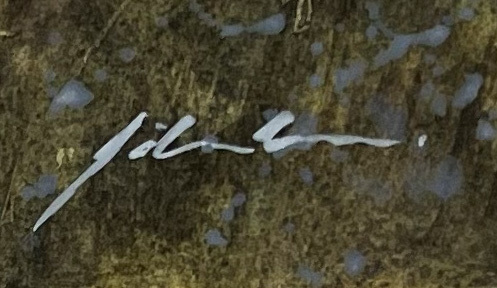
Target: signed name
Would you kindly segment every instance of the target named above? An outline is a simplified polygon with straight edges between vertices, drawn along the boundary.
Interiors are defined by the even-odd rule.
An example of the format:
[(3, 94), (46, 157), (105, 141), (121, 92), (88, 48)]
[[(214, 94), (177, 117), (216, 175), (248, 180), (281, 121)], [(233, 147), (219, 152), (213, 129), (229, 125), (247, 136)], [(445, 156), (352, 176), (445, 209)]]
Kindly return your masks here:
[[(315, 144), (319, 142), (326, 142), (336, 146), (363, 144), (379, 147), (389, 147), (400, 143), (400, 141), (387, 139), (367, 138), (359, 136), (331, 134), (317, 134), (304, 136), (298, 135), (293, 135), (276, 138), (276, 136), (281, 130), (295, 121), (295, 116), (289, 111), (282, 111), (252, 135), (252, 139), (257, 142), (262, 143), (264, 151), (268, 153), (273, 153), (295, 144), (302, 143)], [(191, 114), (182, 118), (173, 126), (169, 129), (159, 123), (155, 124), (157, 129), (167, 131), (158, 142), (150, 139), (129, 152), (128, 159), (133, 160), (143, 158), (152, 150), (152, 157), (160, 160), (170, 158), (192, 150), (204, 147), (208, 147), (213, 150), (224, 150), (239, 154), (249, 154), (254, 153), (255, 149), (251, 147), (245, 147), (205, 140), (193, 142), (171, 150), (166, 149), (184, 132), (196, 124), (196, 120)], [(122, 148), (143, 124), (144, 119), (148, 116), (146, 112), (142, 112), (122, 130), (112, 138), (94, 154), (93, 163), (72, 183), (53, 201), (36, 222), (32, 230), (35, 231), (60, 209), (75, 193), (78, 188), (107, 165), (119, 152)]]

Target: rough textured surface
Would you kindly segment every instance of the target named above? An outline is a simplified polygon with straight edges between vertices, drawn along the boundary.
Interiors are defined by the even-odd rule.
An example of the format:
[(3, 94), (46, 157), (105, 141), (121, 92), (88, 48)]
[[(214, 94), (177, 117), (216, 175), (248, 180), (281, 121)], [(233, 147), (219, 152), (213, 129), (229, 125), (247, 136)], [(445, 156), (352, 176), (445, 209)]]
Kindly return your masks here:
[[(429, 10), (425, 1), (379, 1), (381, 20), (397, 33), (413, 34), (437, 26), (445, 15), (454, 15), (451, 35), (438, 47), (412, 46), (403, 57), (373, 71), (367, 70), (361, 82), (347, 86), (348, 105), (339, 105), (340, 97), (334, 92), (333, 75), (349, 59), (364, 58), (370, 65), (376, 54), (392, 42), (383, 32), (370, 42), (363, 33), (371, 23), (362, 1), (315, 1), (309, 29), (297, 35), (292, 32), (297, 1), (254, 1), (197, 0), (203, 10), (222, 23), (242, 23), (247, 26), (277, 12), (287, 14), (287, 27), (277, 35), (244, 34), (223, 39), (207, 15), (190, 12), (189, 1), (129, 1), (112, 28), (84, 64), (85, 51), (93, 45), (122, 1), (63, 0), (55, 1), (0, 1), (0, 29), (15, 33), (11, 37), (0, 36), (0, 240), (0, 287), (305, 287), (305, 281), (296, 275), (300, 264), (321, 275), (322, 287), (497, 287), (497, 244), (497, 158), (496, 141), (478, 141), (475, 137), (479, 119), (486, 118), (485, 112), (496, 108), (497, 50), (494, 44), (497, 27), (496, 1), (479, 1), (472, 21), (458, 21), (459, 6), (451, 0), (432, 1)], [(387, 107), (401, 108), (405, 116), (405, 144), (388, 150), (359, 145), (342, 148), (349, 153), (346, 161), (339, 163), (328, 158), (333, 148), (323, 143), (306, 150), (293, 150), (276, 161), (250, 138), (264, 122), (261, 113), (268, 108), (289, 109), (296, 115), (307, 112), (319, 118), (316, 132), (359, 134), (372, 137), (381, 136), (364, 108), (370, 99), (381, 94)], [(112, 162), (79, 189), (75, 197), (35, 234), (29, 234), (30, 228), (56, 195), (25, 202), (20, 195), (21, 188), (44, 173), (58, 174), (58, 190), (68, 186), (90, 163), (94, 152), (144, 109), (151, 117)], [(153, 129), (156, 121), (170, 126), (187, 113), (192, 113), (199, 121), (179, 139), (177, 145), (200, 139), (208, 132), (217, 135), (222, 142), (257, 147), (256, 153), (247, 157), (224, 152), (206, 154), (196, 151), (162, 161), (148, 157), (129, 162), (127, 153), (148, 139), (158, 140), (162, 133)], [(460, 110), (448, 105), (445, 118), (432, 115), (429, 102), (415, 101), (422, 86), (432, 77), (432, 67), (423, 62), (424, 53), (437, 55), (437, 64), (447, 70), (432, 82), (451, 101), (469, 73), (480, 73), (485, 80), (473, 101)], [(95, 99), (81, 110), (65, 109), (54, 122), (44, 118), (49, 106), (44, 71), (51, 69), (57, 74), (52, 84), (56, 88), (75, 76), (94, 93)], [(426, 189), (431, 173), (423, 185), (413, 180), (436, 168), (449, 155), (459, 160), (464, 176), (460, 192), (444, 201)], [(376, 205), (375, 198), (345, 181), (355, 174), (390, 188), (391, 196), (382, 206)], [(363, 272), (353, 279), (345, 273), (343, 252), (352, 247), (368, 257)], [(245, 204), (235, 210), (236, 217), (227, 224), (219, 216), (232, 197), (241, 190), (247, 195)], [(206, 244), (206, 231), (216, 228), (228, 244), (221, 247)], [(313, 170), (314, 184), (308, 187), (300, 180), (299, 169), (306, 166)], [(127, 64), (118, 57), (122, 47), (136, 47), (136, 57)], [(327, 47), (321, 56), (313, 57), (308, 47), (319, 40)], [(307, 86), (310, 74), (322, 75), (323, 85), (314, 90)], [(59, 31), (64, 41), (52, 46), (46, 40), (51, 31)], [(429, 135), (424, 149), (414, 149), (411, 144), (423, 133)], [(102, 83), (93, 78), (94, 70), (104, 67), (110, 76)], [(273, 168), (269, 177), (259, 178), (258, 169), (267, 161)], [(168, 16), (167, 29), (156, 26), (155, 17)], [(333, 28), (340, 22), (344, 28), (340, 33)]]
[(309, 284), (313, 287), (321, 287), (322, 285), (322, 275), (319, 273), (314, 271), (310, 268), (306, 266), (300, 264), (297, 271), (297, 275), (305, 281), (303, 282), (305, 282)]
[(98, 82), (103, 82), (108, 78), (108, 74), (105, 69), (98, 69), (96, 70), (95, 70), (93, 75), (95, 80)]
[(342, 93), (344, 89), (354, 82), (357, 83), (361, 81), (364, 75), (365, 71), (367, 67), (367, 63), (362, 59), (355, 59), (348, 61), (349, 65), (343, 68), (337, 69), (334, 76), (334, 87), (335, 85), (334, 92), (337, 93)]
[(407, 125), (408, 115), (406, 115), (405, 109), (401, 107), (397, 107), (391, 104), (385, 95), (377, 95), (370, 98), (365, 106), (365, 112), (374, 124), (379, 136), (397, 140), (405, 140), (407, 136)]

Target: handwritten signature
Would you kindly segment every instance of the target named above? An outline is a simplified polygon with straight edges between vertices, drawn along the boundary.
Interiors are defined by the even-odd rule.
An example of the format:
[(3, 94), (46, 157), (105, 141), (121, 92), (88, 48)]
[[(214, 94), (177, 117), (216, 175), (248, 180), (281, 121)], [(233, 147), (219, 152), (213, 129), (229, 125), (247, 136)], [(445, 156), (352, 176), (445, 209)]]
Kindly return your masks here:
[[(273, 153), (295, 144), (304, 143), (315, 144), (319, 142), (326, 142), (336, 146), (363, 144), (384, 148), (399, 144), (401, 141), (386, 139), (372, 138), (350, 135), (328, 134), (317, 134), (305, 136), (299, 135), (293, 135), (275, 138), (281, 130), (295, 121), (295, 116), (289, 111), (282, 111), (252, 135), (253, 140), (263, 144), (263, 149), (268, 153)], [(37, 221), (33, 228), (34, 232), (61, 208), (75, 193), (80, 186), (106, 166), (119, 152), (125, 144), (136, 132), (142, 126), (144, 119), (148, 116), (146, 112), (141, 112), (137, 117), (96, 152), (93, 157), (94, 162), (50, 204)], [(129, 152), (128, 157), (131, 161), (146, 156), (153, 148), (152, 157), (160, 160), (170, 158), (189, 151), (207, 146), (213, 150), (224, 150), (239, 154), (249, 154), (254, 153), (255, 149), (251, 147), (243, 147), (222, 143), (216, 143), (206, 140), (192, 142), (166, 152), (167, 147), (172, 143), (184, 132), (196, 124), (196, 119), (190, 114), (182, 118), (168, 130), (166, 126), (155, 125), (161, 129), (167, 131), (159, 141), (148, 140)]]

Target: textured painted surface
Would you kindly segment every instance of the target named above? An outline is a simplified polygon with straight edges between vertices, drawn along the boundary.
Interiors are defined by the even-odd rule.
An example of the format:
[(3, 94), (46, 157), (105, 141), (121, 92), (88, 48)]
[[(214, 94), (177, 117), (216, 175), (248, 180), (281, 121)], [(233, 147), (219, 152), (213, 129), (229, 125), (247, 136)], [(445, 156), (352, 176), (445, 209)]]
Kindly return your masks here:
[[(372, 22), (363, 1), (313, 1), (314, 12), (310, 29), (298, 35), (292, 33), (296, 0), (282, 6), (280, 1), (196, 1), (219, 22), (250, 24), (283, 11), (287, 16), (287, 28), (278, 35), (243, 34), (221, 40), (218, 30), (206, 24), (189, 10), (189, 1), (130, 1), (100, 44), (84, 64), (85, 51), (92, 46), (122, 1), (4, 1), (0, 1), (0, 32), (0, 57), (0, 287), (303, 287), (305, 283), (298, 274), (299, 264), (313, 269), (324, 287), (363, 287), (496, 286), (497, 188), (497, 141), (478, 141), (475, 136), (478, 121), (497, 107), (497, 51), (494, 36), (497, 31), (497, 8), (492, 1), (480, 1), (471, 20), (458, 21), (463, 5), (447, 0), (437, 1), (429, 7), (422, 1), (380, 1), (379, 17), (385, 26), (397, 33), (410, 34), (430, 29), (452, 14), (451, 35), (438, 47), (412, 46), (403, 57), (375, 70), (367, 69), (359, 82), (348, 85), (341, 96), (334, 94), (333, 74), (351, 59), (364, 59), (371, 64), (374, 56), (391, 42), (381, 30), (372, 42), (363, 33)], [(367, 115), (366, 104), (380, 94), (389, 111), (404, 111), (406, 145), (387, 149), (358, 146), (342, 147), (333, 154), (331, 145), (319, 144), (307, 150), (294, 149), (276, 160), (250, 139), (253, 133), (265, 123), (261, 113), (269, 108), (316, 115), (318, 132), (348, 133), (380, 138), (377, 123)], [(151, 117), (118, 156), (78, 191), (75, 197), (33, 236), (28, 231), (55, 195), (23, 202), (20, 190), (42, 174), (58, 174), (57, 194), (70, 184), (90, 163), (95, 151), (144, 109)], [(182, 136), (181, 142), (192, 142), (210, 133), (231, 144), (258, 147), (255, 155), (245, 156), (216, 151), (207, 155), (196, 151), (162, 161), (149, 157), (129, 162), (127, 153), (148, 139), (158, 140), (155, 121), (170, 126), (187, 114), (194, 114), (198, 124)], [(439, 93), (446, 95), (448, 104), (470, 73), (481, 73), (484, 82), (475, 100), (461, 110), (448, 106), (444, 117), (432, 114), (429, 101), (418, 101), (421, 86), (431, 80)], [(444, 202), (428, 191), (420, 180), (450, 155), (458, 159), (465, 177), (459, 192)], [(55, 119), (45, 118), (50, 104), (49, 94), (75, 76), (93, 92), (95, 99), (81, 110), (66, 109)], [(345, 274), (343, 252), (353, 247), (368, 257), (361, 275), (351, 278)], [(244, 204), (236, 208), (234, 219), (224, 223), (220, 216), (238, 192), (247, 196)], [(228, 244), (222, 247), (206, 245), (205, 234), (216, 228)], [(311, 187), (300, 180), (299, 169), (308, 166), (314, 173)], [(378, 191), (388, 191), (389, 197), (377, 205), (374, 195), (363, 187), (379, 187)], [(137, 53), (130, 63), (121, 61), (119, 50), (131, 46)], [(311, 43), (323, 42), (323, 53), (315, 57), (308, 51)], [(309, 87), (309, 76), (320, 75), (323, 85), (313, 89)], [(429, 135), (423, 148), (414, 148), (419, 134)], [(103, 83), (93, 74), (104, 67), (109, 76)], [(436, 55), (435, 66), (424, 62), (425, 53)], [(443, 67), (445, 72), (432, 78), (433, 67)], [(167, 25), (157, 25), (157, 17), (167, 17)], [(358, 178), (375, 185), (353, 185)], [(261, 177), (261, 166), (271, 169)], [(338, 24), (344, 27), (340, 33), (333, 28)], [(55, 76), (46, 81), (46, 70)], [(383, 128), (393, 124), (385, 120)]]

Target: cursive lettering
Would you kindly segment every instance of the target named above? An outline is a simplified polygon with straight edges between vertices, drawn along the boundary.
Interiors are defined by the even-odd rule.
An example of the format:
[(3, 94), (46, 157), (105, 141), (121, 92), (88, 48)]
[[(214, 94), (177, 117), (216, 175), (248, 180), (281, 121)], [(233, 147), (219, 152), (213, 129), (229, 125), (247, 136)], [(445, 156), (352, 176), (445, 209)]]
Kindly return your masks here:
[[(280, 138), (274, 138), (281, 130), (295, 121), (295, 116), (289, 111), (282, 111), (252, 135), (252, 139), (263, 144), (264, 150), (268, 153), (273, 153), (298, 143), (308, 143), (315, 144), (319, 142), (327, 142), (336, 146), (348, 145), (361, 143), (378, 147), (388, 147), (401, 143), (396, 140), (367, 138), (350, 135), (326, 134), (318, 134), (306, 136), (298, 135), (285, 136)], [(242, 147), (234, 145), (213, 142), (204, 140), (192, 142), (169, 151), (165, 151), (183, 132), (195, 125), (196, 120), (191, 114), (183, 117), (173, 126), (168, 131), (166, 124), (156, 123), (156, 129), (167, 131), (163, 137), (157, 142), (153, 140), (148, 140), (129, 152), (128, 157), (131, 161), (145, 156), (153, 149), (152, 156), (156, 159), (161, 160), (173, 157), (192, 150), (204, 147), (214, 150), (224, 150), (239, 154), (249, 154), (254, 153), (255, 149), (251, 147)], [(75, 193), (77, 189), (87, 180), (98, 172), (117, 155), (124, 145), (137, 131), (148, 114), (143, 111), (127, 126), (117, 134), (96, 152), (93, 158), (95, 162), (88, 167), (82, 174), (53, 201), (36, 222), (32, 230), (35, 231), (60, 209)]]

